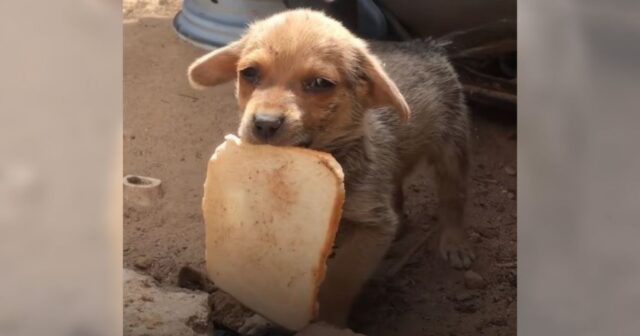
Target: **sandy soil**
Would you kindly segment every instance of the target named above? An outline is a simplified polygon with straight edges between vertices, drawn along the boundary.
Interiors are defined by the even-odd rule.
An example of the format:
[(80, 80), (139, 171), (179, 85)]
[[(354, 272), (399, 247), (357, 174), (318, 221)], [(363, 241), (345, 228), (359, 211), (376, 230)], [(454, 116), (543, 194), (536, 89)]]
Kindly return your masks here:
[[(163, 181), (166, 196), (152, 208), (142, 209), (124, 204), (124, 262), (126, 267), (135, 268), (154, 277), (165, 285), (177, 285), (179, 271), (184, 265), (202, 269), (204, 264), (203, 228), (200, 207), (206, 163), (215, 146), (222, 141), (224, 134), (234, 132), (239, 119), (231, 83), (206, 91), (195, 91), (189, 87), (186, 77), (187, 65), (204, 52), (179, 39), (171, 28), (172, 16), (180, 6), (178, 1), (125, 1), (123, 7), (124, 19), (124, 174), (135, 174), (156, 177)], [(516, 335), (516, 329), (516, 141), (515, 122), (486, 117), (482, 111), (474, 110), (472, 170), (468, 220), (479, 258), (472, 268), (488, 282), (484, 289), (465, 289), (464, 272), (450, 269), (430, 247), (420, 250), (394, 278), (384, 283), (376, 283), (369, 285), (351, 317), (354, 329), (370, 335)], [(405, 190), (407, 201), (405, 212), (410, 226), (426, 229), (433, 227), (437, 222), (433, 185), (426, 170), (410, 180)]]

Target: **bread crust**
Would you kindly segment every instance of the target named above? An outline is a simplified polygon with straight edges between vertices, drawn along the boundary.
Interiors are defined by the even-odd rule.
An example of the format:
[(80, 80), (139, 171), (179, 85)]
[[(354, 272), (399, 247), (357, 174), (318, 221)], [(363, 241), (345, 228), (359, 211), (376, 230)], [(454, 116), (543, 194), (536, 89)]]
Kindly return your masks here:
[(321, 162), (335, 173), (338, 193), (335, 198), (334, 203), (331, 220), (327, 230), (328, 230), (321, 254), (317, 264), (319, 269), (315, 272), (316, 278), (316, 286), (312, 296), (313, 307), (310, 308), (314, 317), (318, 315), (318, 308), (315, 303), (317, 299), (320, 289), (320, 287), (325, 277), (327, 268), (326, 263), (328, 258), (331, 253), (340, 222), (342, 213), (342, 208), (345, 199), (344, 182), (344, 176), (342, 170), (333, 157), (326, 153), (313, 151), (313, 154), (319, 153), (318, 157), (321, 159)]
[[(322, 167), (325, 167), (333, 178), (333, 182), (335, 186), (336, 193), (333, 200), (331, 211), (324, 239), (321, 243), (318, 259), (313, 263), (308, 266), (312, 277), (312, 289), (309, 293), (310, 296), (308, 301), (311, 302), (311, 306), (306, 308), (309, 313), (309, 322), (318, 316), (317, 299), (321, 285), (325, 277), (327, 270), (327, 259), (331, 253), (341, 218), (343, 205), (345, 199), (344, 176), (341, 167), (333, 157), (328, 153), (297, 147), (282, 147), (266, 145), (256, 145), (243, 143), (239, 138), (231, 134), (225, 137), (225, 142), (221, 144), (217, 147), (208, 164), (210, 168), (218, 163), (218, 160), (222, 157), (225, 150), (228, 150), (230, 145), (241, 146), (246, 150), (251, 150), (250, 147), (258, 146), (264, 149), (268, 148), (276, 153), (286, 152), (298, 156), (302, 155), (310, 157)], [(202, 203), (203, 212), (205, 215), (205, 226), (210, 227), (206, 217), (208, 212), (207, 203), (211, 196), (207, 197), (208, 193), (214, 192), (212, 187), (208, 182), (210, 169), (208, 169), (207, 179), (204, 184), (205, 192)], [(205, 257), (207, 264), (207, 270), (211, 274), (209, 255), (208, 251)], [(281, 183), (270, 179), (268, 183), (278, 184)], [(281, 321), (274, 321), (282, 324), (286, 327), (287, 325)], [(242, 303), (251, 308), (246, 302)], [(209, 243), (209, 237), (205, 240)], [(266, 312), (260, 312), (267, 316)]]

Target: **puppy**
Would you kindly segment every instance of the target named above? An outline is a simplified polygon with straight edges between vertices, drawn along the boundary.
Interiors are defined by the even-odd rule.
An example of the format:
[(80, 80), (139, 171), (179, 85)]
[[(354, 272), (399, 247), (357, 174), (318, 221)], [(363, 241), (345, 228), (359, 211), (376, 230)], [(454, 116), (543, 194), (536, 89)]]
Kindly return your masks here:
[(370, 52), (367, 43), (353, 35), (338, 22), (319, 12), (308, 10), (294, 10), (281, 13), (251, 25), (241, 38), (196, 60), (189, 68), (188, 75), (191, 84), (196, 88), (208, 87), (235, 80), (237, 97), (242, 117), (237, 133), (245, 142), (283, 146), (302, 146), (331, 153), (342, 166), (345, 176), (346, 198), (334, 256), (328, 261), (328, 270), (319, 295), (320, 319), (338, 326), (346, 325), (352, 303), (389, 248), (400, 225), (403, 180), (422, 158), (426, 158), (435, 168), (439, 201), (439, 220), (442, 226), (439, 248), (443, 257), (454, 267), (467, 268), (475, 258), (463, 232), (463, 214), (466, 196), (466, 180), (468, 165), (468, 115), (460, 84), (440, 45), (429, 41), (379, 44), (378, 55), (387, 62), (382, 63)]

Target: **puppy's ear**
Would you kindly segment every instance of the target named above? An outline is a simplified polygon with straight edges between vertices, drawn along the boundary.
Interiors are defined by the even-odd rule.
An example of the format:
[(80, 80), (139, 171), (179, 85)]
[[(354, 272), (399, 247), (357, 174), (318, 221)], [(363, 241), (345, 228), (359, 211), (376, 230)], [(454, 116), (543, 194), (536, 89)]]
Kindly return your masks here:
[(188, 71), (188, 78), (191, 86), (197, 89), (201, 89), (207, 87), (215, 86), (233, 79), (236, 77), (237, 63), (244, 45), (244, 40), (242, 39), (231, 43), (224, 47), (215, 50), (199, 58), (190, 65)]
[(399, 114), (402, 121), (405, 122), (409, 119), (410, 113), (410, 108), (394, 82), (390, 79), (384, 70), (380, 62), (376, 57), (365, 50), (361, 50), (359, 57), (359, 62), (361, 67), (361, 71), (364, 78), (368, 85), (368, 89), (366, 101), (369, 108), (373, 108), (387, 106), (393, 107)]

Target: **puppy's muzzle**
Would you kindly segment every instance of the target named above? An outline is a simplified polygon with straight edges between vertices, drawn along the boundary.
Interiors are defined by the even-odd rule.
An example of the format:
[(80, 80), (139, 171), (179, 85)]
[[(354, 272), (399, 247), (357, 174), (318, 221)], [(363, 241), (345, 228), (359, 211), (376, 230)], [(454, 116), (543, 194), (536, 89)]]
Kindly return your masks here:
[(284, 117), (276, 115), (262, 114), (255, 114), (253, 120), (253, 132), (256, 138), (262, 141), (267, 141), (275, 137), (282, 125), (284, 120)]

